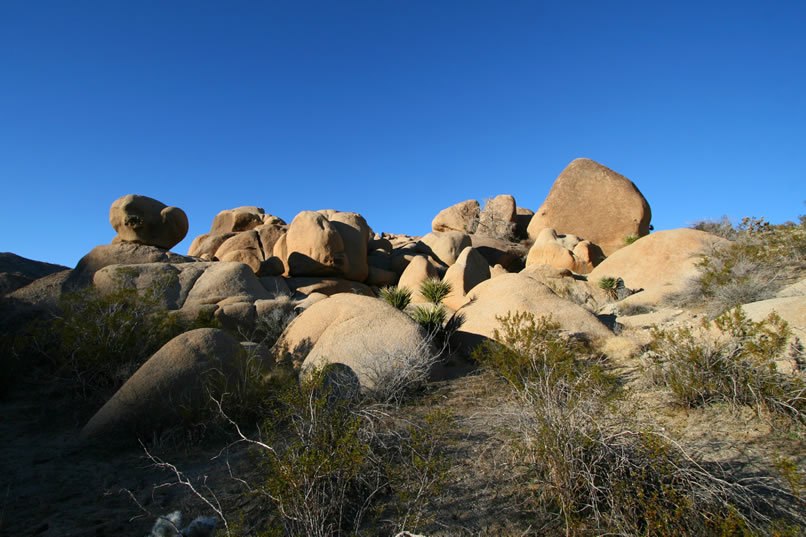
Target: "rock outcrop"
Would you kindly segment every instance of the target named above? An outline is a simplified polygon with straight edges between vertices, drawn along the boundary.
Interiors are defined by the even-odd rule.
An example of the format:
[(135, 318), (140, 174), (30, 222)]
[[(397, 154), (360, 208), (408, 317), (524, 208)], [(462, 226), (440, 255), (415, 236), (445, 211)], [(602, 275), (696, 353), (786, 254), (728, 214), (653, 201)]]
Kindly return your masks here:
[(629, 236), (641, 237), (649, 234), (651, 214), (649, 205), (639, 190), (630, 180), (602, 165), (588, 159), (576, 159), (570, 163), (556, 179), (546, 199), (529, 222), (528, 235), (535, 240), (543, 228), (552, 228), (561, 234), (573, 234), (584, 238), (599, 246), (608, 256), (626, 245), (625, 239)]

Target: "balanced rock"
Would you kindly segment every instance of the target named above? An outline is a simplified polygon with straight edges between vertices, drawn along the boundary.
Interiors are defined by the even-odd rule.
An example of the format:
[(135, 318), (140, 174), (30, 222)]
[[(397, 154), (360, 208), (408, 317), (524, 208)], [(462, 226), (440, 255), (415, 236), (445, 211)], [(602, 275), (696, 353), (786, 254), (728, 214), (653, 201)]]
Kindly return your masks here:
[(534, 239), (543, 228), (554, 228), (558, 233), (578, 235), (600, 246), (607, 256), (626, 245), (625, 239), (630, 236), (642, 237), (649, 234), (651, 214), (649, 205), (639, 190), (630, 180), (598, 163), (588, 159), (576, 159), (570, 163), (556, 179), (546, 199), (531, 220), (528, 229), (529, 236)]
[(477, 200), (468, 200), (463, 202), (458, 203), (439, 212), (432, 222), (432, 230), (435, 232), (450, 232), (471, 233), (475, 232), (478, 222), (480, 206)]
[(111, 206), (109, 217), (110, 223), (118, 234), (112, 242), (127, 242), (148, 245), (168, 250), (180, 242), (186, 236), (188, 229), (188, 220), (185, 212), (176, 207), (169, 207), (154, 199), (139, 195), (126, 195), (114, 201)]

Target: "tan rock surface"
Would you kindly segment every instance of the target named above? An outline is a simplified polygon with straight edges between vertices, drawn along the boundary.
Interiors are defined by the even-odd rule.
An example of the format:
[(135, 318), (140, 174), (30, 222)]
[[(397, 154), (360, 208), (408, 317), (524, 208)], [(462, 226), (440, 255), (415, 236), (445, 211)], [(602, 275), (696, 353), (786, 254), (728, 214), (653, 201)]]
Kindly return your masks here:
[(244, 206), (222, 211), (214, 217), (210, 233), (212, 235), (224, 233), (246, 231), (261, 225), (264, 223), (265, 212), (262, 208), (253, 206)]
[(287, 252), (286, 263), (290, 276), (323, 276), (336, 275), (341, 276), (349, 272), (349, 261), (341, 234), (337, 230), (322, 214), (310, 211), (303, 211), (296, 216), (289, 226), (288, 232), (285, 236), (285, 245)]
[(458, 203), (439, 212), (432, 222), (432, 230), (436, 232), (449, 232), (472, 233), (475, 231), (478, 221), (480, 209), (478, 201), (474, 200), (468, 200), (463, 202)]
[(424, 303), (428, 301), (420, 294), (419, 289), (422, 282), (427, 279), (435, 279), (439, 278), (438, 271), (432, 262), (425, 256), (418, 255), (413, 258), (402, 274), (397, 285), (401, 288), (405, 287), (412, 291), (412, 303)]
[(614, 253), (596, 267), (587, 277), (593, 286), (604, 276), (621, 277), (628, 288), (645, 290), (624, 300), (637, 304), (656, 304), (666, 296), (686, 290), (690, 280), (699, 273), (695, 265), (700, 259), (700, 255), (709, 251), (718, 243), (725, 240), (708, 233), (691, 229), (683, 228), (655, 232)]
[(455, 311), (464, 305), (467, 301), (466, 295), (477, 285), (491, 277), (489, 264), (479, 252), (469, 247), (464, 249), (454, 264), (448, 269), (442, 281), (451, 284), (452, 290), (443, 301), (444, 304)]
[(359, 214), (351, 212), (335, 212), (329, 219), (330, 223), (342, 237), (345, 253), (348, 259), (348, 268), (344, 273), (344, 278), (363, 283), (369, 275), (369, 268), (367, 260), (368, 252), (368, 245), (371, 230), (364, 217)]
[(472, 246), (472, 242), (470, 236), (464, 233), (456, 232), (432, 232), (422, 237), (418, 242), (416, 246), (417, 252), (431, 255), (444, 264), (448, 266), (453, 265), (461, 252), (466, 248)]
[(87, 423), (80, 434), (84, 440), (97, 436), (144, 435), (148, 438), (162, 427), (182, 421), (182, 412), (209, 404), (208, 381), (214, 375), (222, 375), (229, 383), (236, 380), (237, 358), (243, 351), (237, 340), (222, 330), (203, 328), (181, 334), (166, 344), (138, 369), (132, 376)]
[(468, 293), (470, 302), (457, 311), (457, 315), (464, 315), (464, 322), (456, 334), (455, 340), (465, 352), (469, 352), (484, 339), (492, 337), (494, 331), (500, 324), (495, 316), (504, 316), (509, 312), (529, 312), (538, 317), (550, 315), (565, 330), (572, 333), (580, 333), (592, 338), (604, 338), (614, 335), (591, 312), (572, 302), (562, 299), (547, 286), (525, 275), (517, 274), (505, 274), (481, 283)]
[(576, 159), (570, 163), (556, 179), (546, 199), (531, 220), (528, 229), (529, 236), (533, 238), (544, 228), (552, 228), (561, 234), (575, 234), (600, 246), (607, 256), (625, 246), (625, 238), (630, 235), (644, 236), (648, 234), (651, 216), (650, 207), (637, 187), (627, 178), (589, 159)]

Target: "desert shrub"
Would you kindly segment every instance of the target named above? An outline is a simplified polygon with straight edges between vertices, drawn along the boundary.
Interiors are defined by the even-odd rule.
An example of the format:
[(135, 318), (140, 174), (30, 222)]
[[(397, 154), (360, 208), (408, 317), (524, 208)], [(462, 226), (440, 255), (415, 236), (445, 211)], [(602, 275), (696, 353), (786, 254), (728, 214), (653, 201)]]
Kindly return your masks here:
[(26, 331), (24, 344), (28, 352), (37, 352), (46, 358), (60, 376), (72, 382), (77, 382), (83, 395), (104, 394), (117, 389), (149, 357), (171, 339), (183, 332), (194, 328), (217, 325), (213, 319), (202, 315), (191, 321), (185, 321), (161, 306), (161, 294), (169, 281), (158, 281), (143, 291), (124, 286), (119, 278), (118, 284), (111, 292), (103, 293), (93, 286), (61, 295), (57, 312), (49, 319), (37, 322)]
[(631, 316), (644, 314), (653, 312), (654, 310), (651, 306), (644, 304), (620, 304), (618, 308), (618, 314), (624, 316)]
[[(804, 266), (806, 262), (806, 220), (802, 216), (799, 224), (789, 223), (774, 226), (763, 219), (745, 218), (732, 234), (724, 232), (720, 235), (727, 235), (732, 239), (730, 243), (718, 245), (700, 260), (698, 266), (700, 273), (694, 284), (693, 294), (703, 297), (709, 302), (710, 309), (714, 316), (736, 306), (771, 297), (782, 284), (793, 269)], [(722, 228), (730, 224), (723, 222)]]
[(381, 289), (379, 293), (380, 298), (402, 312), (410, 304), (412, 297), (412, 293), (407, 287), (388, 286)]
[(453, 444), (451, 436), (457, 431), (453, 414), (449, 410), (435, 409), (424, 416), (420, 422), (409, 422), (392, 443), (386, 457), (386, 477), (396, 498), (392, 505), (397, 513), (396, 531), (407, 529), (417, 530), (427, 520), (424, 511), (429, 498), (440, 494), (447, 479), (451, 464), (447, 453)]
[[(747, 405), (806, 423), (806, 380), (799, 374), (785, 374), (777, 371), (776, 360), (784, 355), (791, 332), (786, 323), (774, 313), (758, 323), (748, 319), (740, 307), (718, 316), (713, 322), (706, 322), (697, 330), (687, 327), (672, 329), (653, 328), (650, 349), (646, 356), (649, 362), (647, 373), (652, 381), (671, 390), (680, 404), (692, 407), (720, 401), (735, 405)], [(715, 328), (721, 332), (721, 336), (712, 335)]]
[(632, 244), (640, 238), (637, 234), (629, 234), (631, 235), (627, 235), (624, 239), (625, 245), (630, 245)]
[(429, 303), (438, 304), (451, 293), (452, 287), (450, 283), (442, 281), (438, 279), (431, 278), (421, 281), (420, 290), (421, 294)]
[(287, 326), (296, 318), (297, 314), (295, 310), (296, 304), (287, 297), (280, 299), (275, 300), (276, 306), (263, 312), (256, 318), (254, 329), (248, 334), (243, 333), (239, 334), (241, 340), (249, 341), (261, 344), (270, 349), (278, 340)]
[(265, 481), (261, 487), (280, 513), (280, 523), (285, 535), (328, 536), (346, 534), (358, 529), (374, 493), (382, 486), (382, 476), (375, 468), (371, 447), (362, 437), (362, 417), (354, 412), (356, 403), (355, 399), (334, 394), (334, 384), (327, 382), (327, 370), (312, 371), (300, 384), (293, 384), (282, 393), (277, 410), (264, 424), (264, 435), (268, 440), (260, 443), (260, 462), (264, 469)]
[(732, 240), (736, 238), (737, 232), (729, 218), (725, 215), (719, 220), (703, 220), (695, 222), (689, 226), (693, 229), (710, 233), (726, 239)]
[(566, 535), (612, 534), (625, 535), (749, 535), (763, 527), (768, 520), (753, 503), (763, 501), (748, 485), (734, 482), (716, 469), (712, 471), (667, 436), (629, 421), (629, 416), (617, 413), (614, 406), (621, 398), (614, 378), (605, 372), (602, 362), (590, 357), (584, 345), (561, 337), (557, 324), (546, 318), (536, 320), (529, 314), (512, 314), (500, 319), (500, 329), (495, 332), (495, 340), (480, 347), (475, 354), (480, 363), (508, 382), (519, 405), (516, 458), (526, 465), (525, 475), (531, 492), (529, 503), (545, 528), (564, 528)]

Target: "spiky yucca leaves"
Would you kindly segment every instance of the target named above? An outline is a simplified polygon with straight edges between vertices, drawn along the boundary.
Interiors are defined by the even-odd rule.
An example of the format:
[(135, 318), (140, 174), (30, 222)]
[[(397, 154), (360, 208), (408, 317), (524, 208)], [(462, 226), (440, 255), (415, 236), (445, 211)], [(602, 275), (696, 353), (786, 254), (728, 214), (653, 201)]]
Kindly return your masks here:
[(425, 329), (428, 334), (434, 334), (441, 330), (448, 317), (448, 311), (442, 304), (430, 304), (428, 305), (420, 305), (415, 307), (412, 313), (412, 318)]
[(420, 286), (420, 293), (426, 300), (434, 304), (439, 304), (443, 299), (449, 295), (452, 290), (451, 284), (434, 278), (428, 278), (430, 279), (423, 280)]
[(610, 299), (617, 299), (618, 278), (613, 277), (609, 276), (602, 276), (597, 283), (598, 287), (604, 290), (607, 295)]
[(388, 286), (381, 289), (379, 293), (380, 298), (402, 312), (410, 304), (412, 297), (412, 292), (407, 287)]

